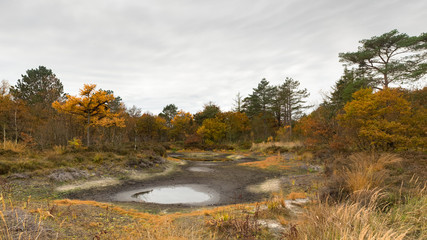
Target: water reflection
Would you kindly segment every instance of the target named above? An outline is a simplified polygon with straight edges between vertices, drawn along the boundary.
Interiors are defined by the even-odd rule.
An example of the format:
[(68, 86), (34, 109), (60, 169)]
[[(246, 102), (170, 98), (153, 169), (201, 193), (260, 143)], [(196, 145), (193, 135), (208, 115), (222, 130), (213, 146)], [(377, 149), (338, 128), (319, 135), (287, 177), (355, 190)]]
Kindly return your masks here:
[(217, 192), (209, 188), (204, 185), (194, 184), (186, 184), (184, 185), (170, 185), (139, 189), (131, 191), (127, 191), (116, 194), (113, 198), (117, 201), (135, 201), (151, 203), (164, 204), (174, 204), (203, 205), (207, 205), (215, 203), (219, 200), (219, 196)]
[(134, 194), (132, 197), (137, 198), (145, 202), (157, 203), (162, 204), (167, 204), (190, 203), (198, 203), (208, 201), (211, 197), (209, 194), (196, 190), (190, 187), (184, 186), (169, 187), (162, 187), (154, 188), (151, 190), (138, 193)]

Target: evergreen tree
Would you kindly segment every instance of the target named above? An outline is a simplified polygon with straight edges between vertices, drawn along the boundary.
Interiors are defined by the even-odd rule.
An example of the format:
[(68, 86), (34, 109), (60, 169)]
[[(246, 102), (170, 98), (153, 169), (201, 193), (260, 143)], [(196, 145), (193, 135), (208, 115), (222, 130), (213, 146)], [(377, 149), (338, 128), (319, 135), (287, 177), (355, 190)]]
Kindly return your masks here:
[(330, 96), (328, 96), (326, 100), (323, 104), (330, 112), (330, 117), (335, 116), (337, 112), (341, 110), (348, 101), (349, 103), (352, 99), (352, 94), (362, 88), (370, 87), (371, 80), (358, 70), (357, 69), (349, 70), (345, 68), (343, 76), (337, 81), (332, 89)]
[(43, 66), (39, 66), (39, 69), (31, 69), (26, 71), (26, 75), (21, 75), (22, 79), (18, 79), (18, 80), (15, 86), (11, 87), (10, 91), (14, 98), (25, 101), (29, 105), (38, 105), (44, 108), (50, 108), (52, 103), (60, 99), (63, 95), (63, 86), (61, 82), (52, 71)]
[(194, 119), (195, 121), (198, 125), (202, 125), (204, 120), (207, 119), (215, 118), (218, 113), (221, 113), (220, 107), (216, 105), (212, 102), (210, 102), (206, 104), (205, 103), (203, 111), (199, 112), (194, 115)]
[(165, 106), (162, 111), (158, 116), (164, 118), (169, 126), (172, 119), (177, 115), (178, 111), (178, 109), (176, 105), (174, 104), (169, 104)]
[(300, 84), (299, 81), (295, 80), (291, 78), (286, 78), (284, 83), (278, 87), (278, 98), (280, 99), (283, 122), (286, 125), (290, 127), (290, 131), (292, 134), (292, 125), (293, 121), (299, 118), (303, 114), (303, 110), (312, 107), (307, 105), (305, 100), (309, 95), (307, 89), (299, 89)]
[(382, 86), (382, 88), (388, 88), (390, 83), (404, 83), (417, 80), (423, 77), (427, 72), (427, 33), (424, 33), (419, 36), (409, 36), (396, 30), (393, 30), (380, 36), (375, 36), (370, 39), (365, 39), (360, 41), (361, 45), (357, 52), (339, 53), (340, 61), (350, 65), (358, 65), (358, 68), (367, 72), (372, 78), (376, 86)]
[(257, 115), (261, 114), (266, 115), (267, 113), (271, 113), (271, 109), (273, 100), (275, 93), (275, 88), (269, 85), (269, 83), (264, 77), (261, 81), (256, 88), (253, 89), (253, 93), (251, 94), (243, 100), (243, 107), (247, 115), (251, 118)]

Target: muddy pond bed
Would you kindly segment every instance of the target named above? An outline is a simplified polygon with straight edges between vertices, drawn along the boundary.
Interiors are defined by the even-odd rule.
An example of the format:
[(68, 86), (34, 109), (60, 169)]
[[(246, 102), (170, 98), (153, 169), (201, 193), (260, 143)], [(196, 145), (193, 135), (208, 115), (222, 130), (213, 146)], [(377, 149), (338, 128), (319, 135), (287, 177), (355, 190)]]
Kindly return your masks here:
[[(207, 157), (207, 160), (195, 159), (194, 154), (190, 156), (182, 154), (173, 156), (177, 158), (186, 159), (184, 165), (178, 165), (177, 170), (166, 175), (162, 175), (143, 180), (124, 180), (118, 185), (71, 192), (66, 194), (68, 198), (106, 202), (124, 203), (131, 206), (136, 207), (143, 205), (154, 206), (157, 208), (214, 206), (259, 201), (269, 196), (269, 193), (255, 193), (247, 190), (247, 186), (264, 182), (269, 179), (277, 178), (284, 175), (282, 173), (249, 167), (239, 166), (239, 163), (250, 161), (256, 161), (256, 158), (247, 158), (231, 159), (224, 160), (228, 155), (222, 154), (217, 157), (214, 155)], [(194, 157), (194, 160), (187, 160)]]

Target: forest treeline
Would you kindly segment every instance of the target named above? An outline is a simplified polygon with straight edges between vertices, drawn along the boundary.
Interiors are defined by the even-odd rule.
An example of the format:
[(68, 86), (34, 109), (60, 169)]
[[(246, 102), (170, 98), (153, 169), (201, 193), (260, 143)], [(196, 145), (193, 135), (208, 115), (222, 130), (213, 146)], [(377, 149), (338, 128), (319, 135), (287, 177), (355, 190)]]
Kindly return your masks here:
[[(426, 149), (427, 122), (425, 75), (427, 71), (427, 33), (412, 37), (394, 30), (384, 34), (360, 41), (358, 51), (339, 54), (340, 61), (344, 63), (343, 75), (335, 84), (329, 94), (324, 97), (324, 101), (309, 114), (306, 114), (310, 106), (305, 102), (309, 94), (307, 89), (301, 86), (299, 81), (288, 77), (279, 85), (273, 85), (263, 78), (248, 96), (236, 95), (233, 111), (223, 111), (213, 102), (206, 103), (202, 110), (194, 114), (181, 110), (173, 103), (164, 107), (162, 112), (157, 115), (148, 112), (144, 113), (137, 106), (127, 107), (119, 96), (115, 96), (113, 90), (104, 90), (92, 84), (85, 84), (76, 97), (64, 93), (64, 86), (52, 70), (42, 66), (27, 70), (13, 87), (3, 80), (0, 89), (0, 126), (3, 145), (7, 142), (20, 143), (40, 150), (58, 145), (85, 145), (94, 148), (118, 148), (126, 145), (136, 148), (147, 142), (173, 142), (182, 144), (184, 147), (219, 148), (234, 146), (247, 147), (253, 142), (272, 140), (289, 140), (300, 139), (309, 147), (327, 147), (338, 150), (355, 149), (374, 149), (383, 150), (406, 149)], [(424, 86), (418, 89), (404, 89), (402, 84), (417, 82)]]

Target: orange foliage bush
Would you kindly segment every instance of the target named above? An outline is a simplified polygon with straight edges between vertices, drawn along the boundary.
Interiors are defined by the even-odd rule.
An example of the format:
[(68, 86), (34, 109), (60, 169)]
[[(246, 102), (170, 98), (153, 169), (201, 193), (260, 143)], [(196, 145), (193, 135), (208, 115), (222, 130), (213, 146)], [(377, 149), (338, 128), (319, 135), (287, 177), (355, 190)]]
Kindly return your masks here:
[(324, 107), (320, 106), (320, 107), (307, 116), (302, 117), (297, 123), (294, 129), (295, 133), (304, 138), (304, 143), (306, 146), (313, 147), (322, 144), (328, 144), (331, 139), (333, 138), (336, 126), (334, 125), (335, 119), (330, 119), (326, 117), (328, 111)]

